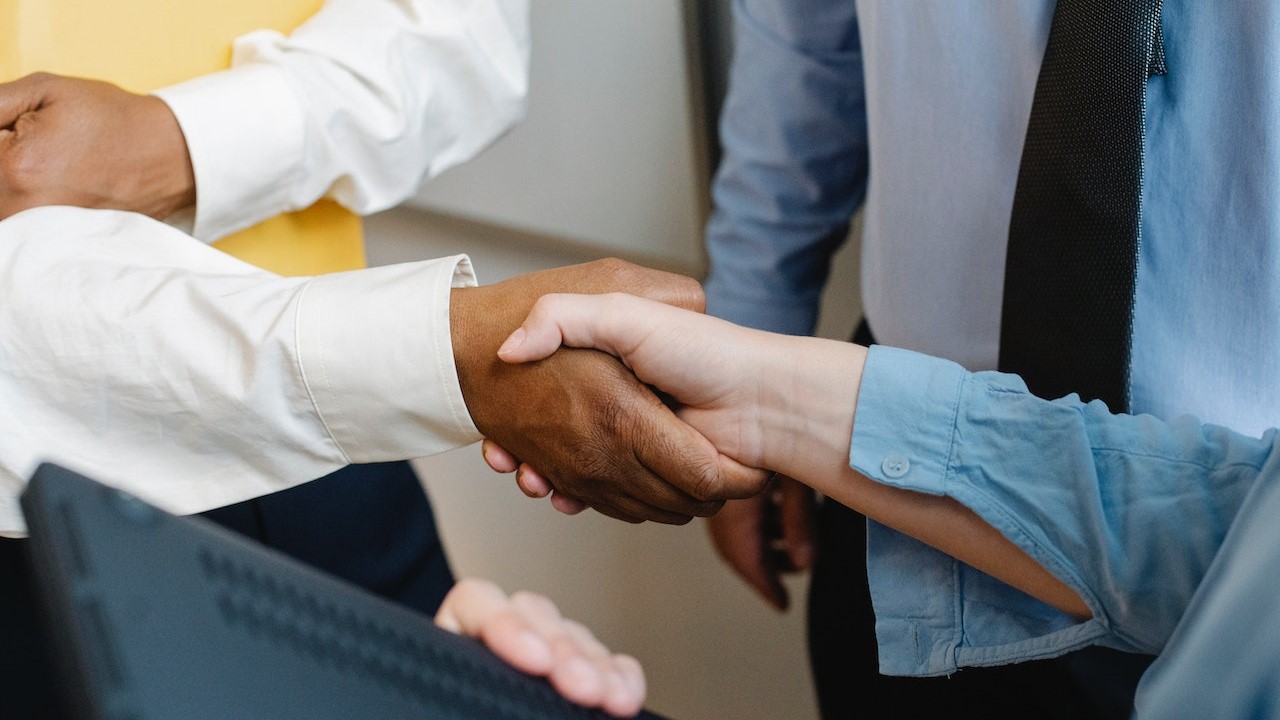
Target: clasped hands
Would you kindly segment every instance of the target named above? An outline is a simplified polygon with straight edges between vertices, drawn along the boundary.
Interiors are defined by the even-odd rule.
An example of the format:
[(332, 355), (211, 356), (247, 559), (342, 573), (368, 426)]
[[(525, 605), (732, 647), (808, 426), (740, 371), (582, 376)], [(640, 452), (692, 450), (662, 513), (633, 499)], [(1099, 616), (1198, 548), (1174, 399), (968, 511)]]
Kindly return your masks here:
[[(718, 468), (695, 476), (672, 476), (672, 484), (695, 482), (695, 497), (705, 500), (755, 497), (768, 486), (770, 474), (749, 468), (771, 467), (772, 460), (785, 454), (774, 447), (785, 442), (794, 424), (784, 412), (788, 382), (782, 369), (788, 365), (765, 335), (689, 310), (702, 311), (700, 287), (689, 278), (678, 278), (700, 301), (693, 305), (625, 292), (542, 295), (519, 327), (503, 339), (492, 360), (496, 369), (530, 369), (588, 354), (593, 360), (621, 363), (638, 386), (658, 389), (673, 406), (648, 404), (661, 419), (661, 442), (642, 436), (619, 436), (621, 442), (644, 442), (636, 451), (637, 457), (649, 457), (655, 452), (691, 457), (689, 469)], [(602, 485), (587, 475), (565, 479), (560, 466), (550, 467), (532, 458), (512, 442), (488, 434), (483, 450), (486, 461), (497, 472), (516, 472), (517, 485), (530, 497), (550, 496), (557, 510), (572, 514), (590, 506), (616, 517), (616, 509), (598, 505)], [(582, 462), (599, 462), (590, 457), (602, 447), (588, 442)], [(645, 496), (656, 508), (672, 494)], [(626, 272), (638, 274), (657, 273), (629, 266)], [(679, 464), (667, 463), (661, 467), (680, 469)]]
[(490, 458), (499, 451), (514, 464), (525, 463), (520, 481), (535, 477), (554, 486), (557, 504), (563, 508), (591, 507), (606, 515), (629, 522), (654, 521), (676, 525), (714, 514), (727, 499), (753, 497), (765, 487), (769, 475), (734, 456), (734, 444), (710, 439), (663, 401), (644, 377), (610, 354), (593, 349), (568, 348), (514, 364), (499, 356), (499, 349), (544, 295), (560, 292), (609, 296), (626, 293), (699, 314), (705, 308), (701, 286), (691, 278), (608, 259), (528, 274), (488, 286), (454, 289), (451, 298), (451, 329), (458, 377), (471, 418), (485, 438)]

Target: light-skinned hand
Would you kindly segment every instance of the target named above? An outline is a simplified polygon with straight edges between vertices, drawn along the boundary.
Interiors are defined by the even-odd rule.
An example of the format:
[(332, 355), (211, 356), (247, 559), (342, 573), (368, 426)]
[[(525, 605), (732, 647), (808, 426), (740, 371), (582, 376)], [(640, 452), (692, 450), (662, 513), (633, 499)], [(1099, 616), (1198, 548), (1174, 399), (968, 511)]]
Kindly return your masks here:
[(582, 706), (601, 709), (616, 717), (632, 717), (642, 709), (646, 694), (646, 683), (642, 667), (634, 657), (610, 652), (584, 625), (563, 617), (556, 606), (544, 596), (527, 592), (517, 592), (509, 596), (493, 582), (470, 578), (460, 580), (447, 595), (435, 617), (435, 624), (452, 632), (479, 639), (492, 651), (514, 667), (530, 675), (547, 678), (564, 697)]

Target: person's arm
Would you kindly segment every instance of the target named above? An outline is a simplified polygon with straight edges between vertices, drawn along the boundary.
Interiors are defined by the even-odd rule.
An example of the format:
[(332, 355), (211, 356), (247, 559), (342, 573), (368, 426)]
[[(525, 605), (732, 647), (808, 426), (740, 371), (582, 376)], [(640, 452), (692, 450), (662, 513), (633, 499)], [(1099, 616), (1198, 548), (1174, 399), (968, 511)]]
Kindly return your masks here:
[(611, 652), (582, 624), (563, 617), (553, 603), (543, 596), (527, 592), (517, 592), (509, 596), (491, 582), (474, 578), (464, 578), (457, 583), (445, 597), (435, 617), (436, 624), (452, 632), (480, 639), (498, 656), (525, 673), (547, 678), (564, 697), (584, 707), (599, 708), (617, 717), (632, 717), (641, 710), (647, 692), (643, 670), (636, 658)]
[[(865, 195), (868, 160), (862, 58), (856, 3), (839, 0), (736, 0), (733, 4), (734, 48), (727, 95), (719, 120), (722, 155), (713, 184), (714, 209), (705, 235), (710, 267), (706, 283), (708, 313), (749, 327), (797, 335), (811, 335), (817, 323), (819, 301), (828, 276), (832, 256), (848, 237), (850, 219)], [(780, 576), (791, 569), (806, 570), (812, 554), (813, 493), (781, 475), (770, 493), (729, 503), (707, 522), (712, 541), (722, 558), (772, 605), (784, 610), (790, 598)]]
[[(1051, 401), (1034, 397), (1015, 375), (967, 372), (954, 363), (900, 350), (769, 334), (619, 295), (591, 298), (556, 295), (542, 299), (521, 330), (499, 352), (505, 360), (516, 363), (544, 356), (560, 345), (600, 348), (621, 358), (642, 378), (682, 403), (680, 414), (728, 454), (747, 464), (784, 472), (887, 525), (1068, 613), (1066, 618), (1029, 606), (964, 573), (931, 574), (905, 554), (869, 568), (877, 604), (878, 625), (904, 645), (886, 672), (952, 672), (957, 664), (1003, 662), (1054, 653), (1054, 643), (1102, 643), (1137, 652), (1157, 652), (1168, 638), (1198, 587), (1250, 489), (1280, 471), (1276, 430), (1254, 439), (1186, 418), (1164, 423), (1149, 416), (1112, 415), (1102, 403), (1082, 403), (1074, 396)], [(912, 600), (940, 605), (956, 636), (940, 640), (926, 617), (892, 613), (885, 601), (917, 609)], [(1053, 642), (1034, 642), (1042, 634)]]
[(722, 154), (713, 183), (713, 213), (705, 233), (710, 266), (706, 283), (708, 313), (744, 326), (797, 335), (812, 334), (832, 255), (846, 239), (850, 220), (864, 198), (867, 179), (867, 147), (861, 46), (855, 4), (838, 0), (796, 3), (785, 0), (734, 0), (733, 7), (734, 47), (727, 95), (718, 124)]
[[(696, 281), (611, 260), (529, 274), (493, 286), (477, 287), (466, 256), (303, 278), (283, 278), (241, 262), (163, 224), (136, 214), (53, 207), (29, 210), (0, 223), (0, 392), (8, 420), (0, 441), (0, 534), (23, 532), (17, 496), (39, 460), (58, 461), (119, 484), (175, 513), (200, 512), (312, 480), (347, 464), (416, 458), (473, 443), (489, 432), (576, 481), (603, 511), (624, 519), (680, 522), (715, 511), (721, 499), (755, 492), (765, 475), (724, 458), (609, 357), (588, 352), (535, 367), (494, 371), (496, 346), (539, 296), (553, 287), (599, 292), (622, 288), (701, 307)], [(511, 412), (511, 396), (548, 398), (527, 412)], [(577, 463), (589, 447), (607, 462)], [(580, 439), (584, 445), (564, 447), (565, 439)]]
[(133, 214), (54, 207), (29, 210), (0, 223), (0, 386), (7, 421), (0, 440), (0, 535), (24, 532), (17, 497), (39, 460), (52, 460), (102, 476), (173, 512), (194, 513), (276, 491), (322, 476), (351, 462), (415, 458), (479, 440), (456, 380), (448, 330), (448, 309), (433, 300), (451, 287), (476, 283), (465, 256), (310, 278), (282, 278), (236, 260), (164, 224)]
[(11, 152), (0, 134), (0, 217), (37, 205), (64, 204), (141, 211), (161, 219), (196, 199), (194, 234), (209, 242), (282, 212), (304, 208), (327, 196), (362, 214), (384, 209), (406, 199), (424, 179), (471, 157), (512, 126), (523, 114), (528, 68), (528, 8), (526, 0), (405, 0), (330, 0), (313, 18), (288, 36), (268, 31), (253, 32), (235, 41), (232, 68), (157, 91), (154, 96), (135, 95), (105, 84), (39, 75), (0, 86), (0, 125), (22, 140), (20, 152)]

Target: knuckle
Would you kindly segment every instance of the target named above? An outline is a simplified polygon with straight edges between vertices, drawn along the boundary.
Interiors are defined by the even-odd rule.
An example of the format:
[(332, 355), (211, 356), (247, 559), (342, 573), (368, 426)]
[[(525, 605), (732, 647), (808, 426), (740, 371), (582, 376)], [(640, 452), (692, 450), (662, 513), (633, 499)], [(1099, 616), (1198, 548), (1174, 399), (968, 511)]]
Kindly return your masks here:
[(609, 257), (596, 261), (596, 271), (605, 282), (605, 288), (625, 288), (633, 286), (636, 282), (638, 267), (633, 264), (616, 257)]
[(724, 499), (724, 480), (713, 464), (707, 461), (697, 461), (690, 466), (689, 483), (689, 494), (700, 502), (717, 501)]
[(511, 601), (515, 606), (534, 613), (549, 617), (558, 617), (559, 613), (553, 602), (545, 596), (531, 591), (519, 590), (511, 594)]

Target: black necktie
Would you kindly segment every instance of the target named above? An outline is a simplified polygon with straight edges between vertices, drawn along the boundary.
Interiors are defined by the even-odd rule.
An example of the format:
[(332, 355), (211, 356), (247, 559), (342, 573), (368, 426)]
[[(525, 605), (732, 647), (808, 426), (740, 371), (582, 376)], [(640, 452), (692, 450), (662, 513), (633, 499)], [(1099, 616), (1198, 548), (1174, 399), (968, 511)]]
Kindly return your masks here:
[(1165, 72), (1160, 25), (1161, 0), (1058, 0), (1038, 80), (1020, 166), (1010, 228), (1003, 303), (999, 369), (1021, 374), (1033, 393), (1050, 399), (1078, 391), (1084, 400), (1103, 399), (1113, 412), (1127, 412), (1133, 307), (1139, 236), (1146, 83), (1151, 75)]

